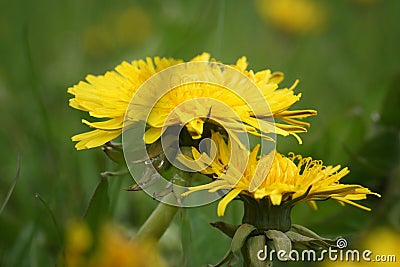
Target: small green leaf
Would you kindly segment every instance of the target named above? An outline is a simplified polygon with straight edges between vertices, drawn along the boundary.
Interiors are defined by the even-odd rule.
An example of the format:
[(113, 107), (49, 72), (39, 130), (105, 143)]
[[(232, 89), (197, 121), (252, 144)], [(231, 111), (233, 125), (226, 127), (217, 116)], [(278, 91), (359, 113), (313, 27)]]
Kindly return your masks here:
[(101, 178), (91, 198), (88, 206), (85, 212), (83, 217), (87, 220), (93, 231), (96, 232), (98, 228), (105, 219), (109, 214), (109, 203), (108, 186), (108, 182), (106, 178)]
[(231, 238), (233, 238), (233, 237), (235, 233), (239, 227), (239, 225), (233, 225), (220, 221), (216, 222), (214, 222), (210, 223), (210, 225), (216, 228)]
[(113, 161), (118, 164), (122, 165), (125, 164), (125, 161), (122, 148), (122, 144), (120, 144), (113, 142), (109, 141), (111, 142), (108, 142), (101, 147), (102, 151)]
[(51, 218), (58, 235), (59, 241), (61, 246), (61, 231), (55, 215), (54, 213), (46, 201), (41, 197), (39, 193), (35, 193), (35, 197), (42, 203), (46, 210), (49, 214)]
[(18, 154), (17, 168), (16, 173), (13, 180), (8, 192), (4, 201), (2, 205), (1, 206), (0, 211), (0, 215), (1, 215), (10, 198), (13, 191), (16, 185), (17, 181), (19, 177), (21, 164), (20, 158), (20, 154)]

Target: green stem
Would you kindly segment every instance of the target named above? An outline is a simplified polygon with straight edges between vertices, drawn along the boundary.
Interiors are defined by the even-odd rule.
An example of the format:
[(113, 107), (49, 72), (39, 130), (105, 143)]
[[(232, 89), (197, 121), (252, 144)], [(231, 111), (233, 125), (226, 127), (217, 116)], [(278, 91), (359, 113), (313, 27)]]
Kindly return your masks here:
[(160, 239), (169, 226), (171, 222), (175, 216), (178, 210), (178, 207), (169, 205), (164, 203), (160, 202), (156, 208), (141, 227), (138, 232), (134, 238), (135, 241), (141, 241), (145, 239), (151, 238), (156, 240)]
[[(176, 202), (176, 199), (171, 199), (178, 197), (172, 192), (166, 196), (161, 201), (156, 208), (141, 227), (138, 232), (134, 237), (134, 241), (135, 240), (141, 241), (148, 238), (159, 240), (167, 229), (178, 211), (179, 207), (171, 205), (164, 203), (172, 203)], [(171, 183), (183, 186), (187, 186), (190, 182), (191, 177), (191, 173), (187, 173), (172, 166), (172, 176)]]

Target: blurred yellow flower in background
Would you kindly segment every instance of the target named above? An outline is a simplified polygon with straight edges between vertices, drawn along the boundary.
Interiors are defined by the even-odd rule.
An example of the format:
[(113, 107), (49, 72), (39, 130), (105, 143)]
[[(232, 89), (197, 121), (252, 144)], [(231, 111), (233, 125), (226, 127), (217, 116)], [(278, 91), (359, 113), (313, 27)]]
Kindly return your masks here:
[(82, 37), (83, 48), (86, 54), (93, 57), (98, 57), (106, 55), (110, 50), (112, 50), (115, 44), (115, 40), (113, 36), (113, 33), (109, 30), (107, 26), (98, 24), (100, 25), (92, 25), (85, 30)]
[(117, 43), (129, 46), (139, 43), (145, 40), (150, 36), (152, 29), (152, 25), (151, 18), (148, 12), (143, 8), (138, 6), (134, 6), (123, 10), (121, 13), (118, 13), (114, 16), (116, 17), (114, 27), (114, 31)]
[(65, 249), (65, 260), (67, 267), (75, 267), (84, 266), (85, 261), (84, 257), (86, 252), (91, 248), (93, 242), (91, 233), (88, 227), (84, 222), (80, 221), (72, 221), (68, 226), (66, 234)]
[(327, 18), (327, 9), (320, 1), (312, 0), (256, 0), (256, 7), (262, 19), (267, 23), (272, 23), (278, 28), (287, 32), (298, 35), (318, 31), (325, 26)]
[(121, 11), (114, 11), (111, 13), (104, 15), (106, 21), (93, 24), (88, 27), (82, 34), (83, 46), (85, 52), (89, 55), (95, 57), (103, 56), (114, 49), (121, 47), (130, 47), (144, 42), (151, 36), (152, 30), (152, 24), (150, 15), (147, 10), (139, 6), (132, 6)]
[(367, 266), (376, 267), (391, 266), (396, 267), (400, 266), (400, 252), (399, 245), (400, 235), (400, 231), (387, 227), (378, 227), (380, 228), (373, 229), (365, 234), (352, 248), (360, 251), (369, 250), (373, 253), (369, 257), (371, 261), (365, 261), (361, 258), (359, 262), (353, 261), (345, 262), (347, 261), (335, 261), (337, 262), (327, 261), (319, 265), (322, 267), (352, 267)]
[[(65, 253), (65, 261), (67, 267), (152, 267), (154, 266), (163, 267), (167, 266), (165, 262), (161, 257), (158, 250), (157, 243), (149, 240), (142, 241), (138, 243), (123, 235), (118, 226), (111, 224), (107, 224), (102, 227), (99, 233), (92, 234), (86, 224), (82, 222), (72, 222), (67, 230)], [(92, 242), (95, 238), (98, 242)]]

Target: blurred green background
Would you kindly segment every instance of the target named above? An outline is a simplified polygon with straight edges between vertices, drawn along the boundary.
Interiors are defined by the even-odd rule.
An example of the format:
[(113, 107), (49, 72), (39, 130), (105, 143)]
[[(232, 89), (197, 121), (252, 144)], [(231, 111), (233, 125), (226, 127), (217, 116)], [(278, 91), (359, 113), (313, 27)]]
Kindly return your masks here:
[[(318, 3), (317, 14), (322, 17), (316, 27), (304, 25), (304, 31), (290, 26), (303, 11), (294, 9), (278, 10), (277, 14), (289, 16), (289, 25), (266, 15), (262, 8), (272, 8), (270, 4), (244, 0), (220, 1), (209, 0), (129, 1), (83, 1), (17, 0), (0, 2), (0, 149), (0, 206), (4, 202), (16, 175), (18, 153), (21, 159), (20, 175), (7, 204), (0, 215), (0, 266), (54, 266), (58, 263), (63, 242), (64, 230), (68, 222), (83, 215), (100, 178), (99, 172), (118, 168), (98, 149), (76, 152), (70, 136), (88, 130), (79, 120), (87, 115), (68, 107), (67, 88), (84, 79), (87, 74), (103, 74), (121, 62), (152, 56), (176, 57), (187, 60), (204, 51), (226, 64), (234, 63), (239, 56), (247, 56), (251, 68), (257, 71), (267, 68), (285, 73), (284, 86), (290, 86), (296, 78), (301, 80), (296, 92), (302, 92), (302, 100), (294, 107), (317, 109), (319, 115), (308, 120), (312, 125), (308, 134), (302, 134), (304, 145), (299, 145), (294, 138), (278, 139), (278, 148), (285, 153), (292, 151), (322, 159), (327, 164), (339, 164), (350, 167), (351, 174), (343, 179), (343, 183), (358, 182), (384, 195), (381, 199), (372, 198), (364, 203), (374, 210), (367, 212), (348, 206), (344, 207), (328, 202), (319, 203), (319, 210), (315, 213), (303, 204), (293, 210), (293, 222), (304, 225), (328, 237), (343, 235), (352, 243), (376, 226), (381, 225), (400, 231), (399, 119), (400, 115), (400, 56), (398, 50), (400, 39), (400, 2), (395, 0), (371, 0), (305, 1)], [(206, 207), (192, 208), (181, 211), (161, 242), (162, 250), (171, 266), (201, 266), (207, 263), (216, 263), (228, 249), (229, 239), (210, 226), (208, 222), (222, 220), (216, 216), (216, 202)], [(157, 203), (145, 194), (122, 191), (121, 188), (132, 183), (132, 177), (109, 177), (103, 196), (109, 196), (102, 206), (97, 206), (96, 220), (111, 219), (133, 231), (141, 225)], [(225, 221), (236, 224), (240, 221), (241, 213), (239, 202), (229, 206)]]

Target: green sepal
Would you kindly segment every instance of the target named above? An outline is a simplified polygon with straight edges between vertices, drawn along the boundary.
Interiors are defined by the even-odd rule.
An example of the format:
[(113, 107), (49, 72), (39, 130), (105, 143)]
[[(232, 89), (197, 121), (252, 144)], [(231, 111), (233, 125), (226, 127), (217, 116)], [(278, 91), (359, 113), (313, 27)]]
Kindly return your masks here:
[(241, 250), (245, 243), (249, 235), (257, 228), (252, 225), (248, 224), (241, 224), (235, 233), (232, 239), (231, 245), (230, 249), (235, 257), (236, 258), (240, 258), (241, 252)]
[(266, 243), (266, 237), (263, 235), (257, 235), (248, 238), (246, 243), (242, 250), (243, 256), (245, 260), (244, 262), (244, 266), (253, 267), (265, 267), (266, 263), (265, 261), (262, 261), (258, 259), (258, 253), (260, 250), (264, 250)]
[(293, 224), (291, 228), (295, 231), (289, 231), (286, 233), (296, 247), (300, 248), (321, 249), (325, 248), (334, 247), (336, 246), (336, 242), (339, 237), (334, 239), (325, 238), (320, 236), (306, 227), (299, 225)]
[(230, 248), (225, 255), (222, 260), (215, 265), (208, 264), (210, 265), (207, 266), (212, 267), (219, 267), (226, 263), (228, 263), (230, 267), (231, 266), (236, 265), (241, 263), (239, 262), (243, 262), (242, 254), (242, 250), (245, 246), (245, 244), (250, 234), (257, 229), (253, 226), (248, 224), (241, 224), (237, 229), (234, 234), (232, 239)]
[(292, 243), (290, 239), (286, 234), (286, 233), (276, 230), (267, 230), (269, 231), (265, 231), (266, 236), (274, 242), (272, 242), (275, 250), (278, 252), (282, 250), (286, 252), (286, 255), (290, 255), (289, 254), (292, 249)]
[(108, 142), (101, 147), (102, 150), (111, 160), (120, 165), (122, 165), (126, 162), (125, 161), (122, 148), (122, 144), (110, 141), (111, 142)]
[(292, 231), (287, 231), (289, 232), (286, 232), (287, 237), (291, 240), (296, 248), (308, 248), (316, 250), (322, 249), (324, 248), (328, 248), (336, 245), (336, 241), (334, 240), (329, 240), (329, 242), (326, 241), (326, 239), (318, 239), (306, 236)]
[(298, 233), (303, 235), (309, 237), (316, 239), (322, 240), (328, 242), (334, 242), (338, 239), (331, 239), (322, 237), (317, 234), (311, 230), (303, 226), (295, 224), (292, 224), (292, 228)]

